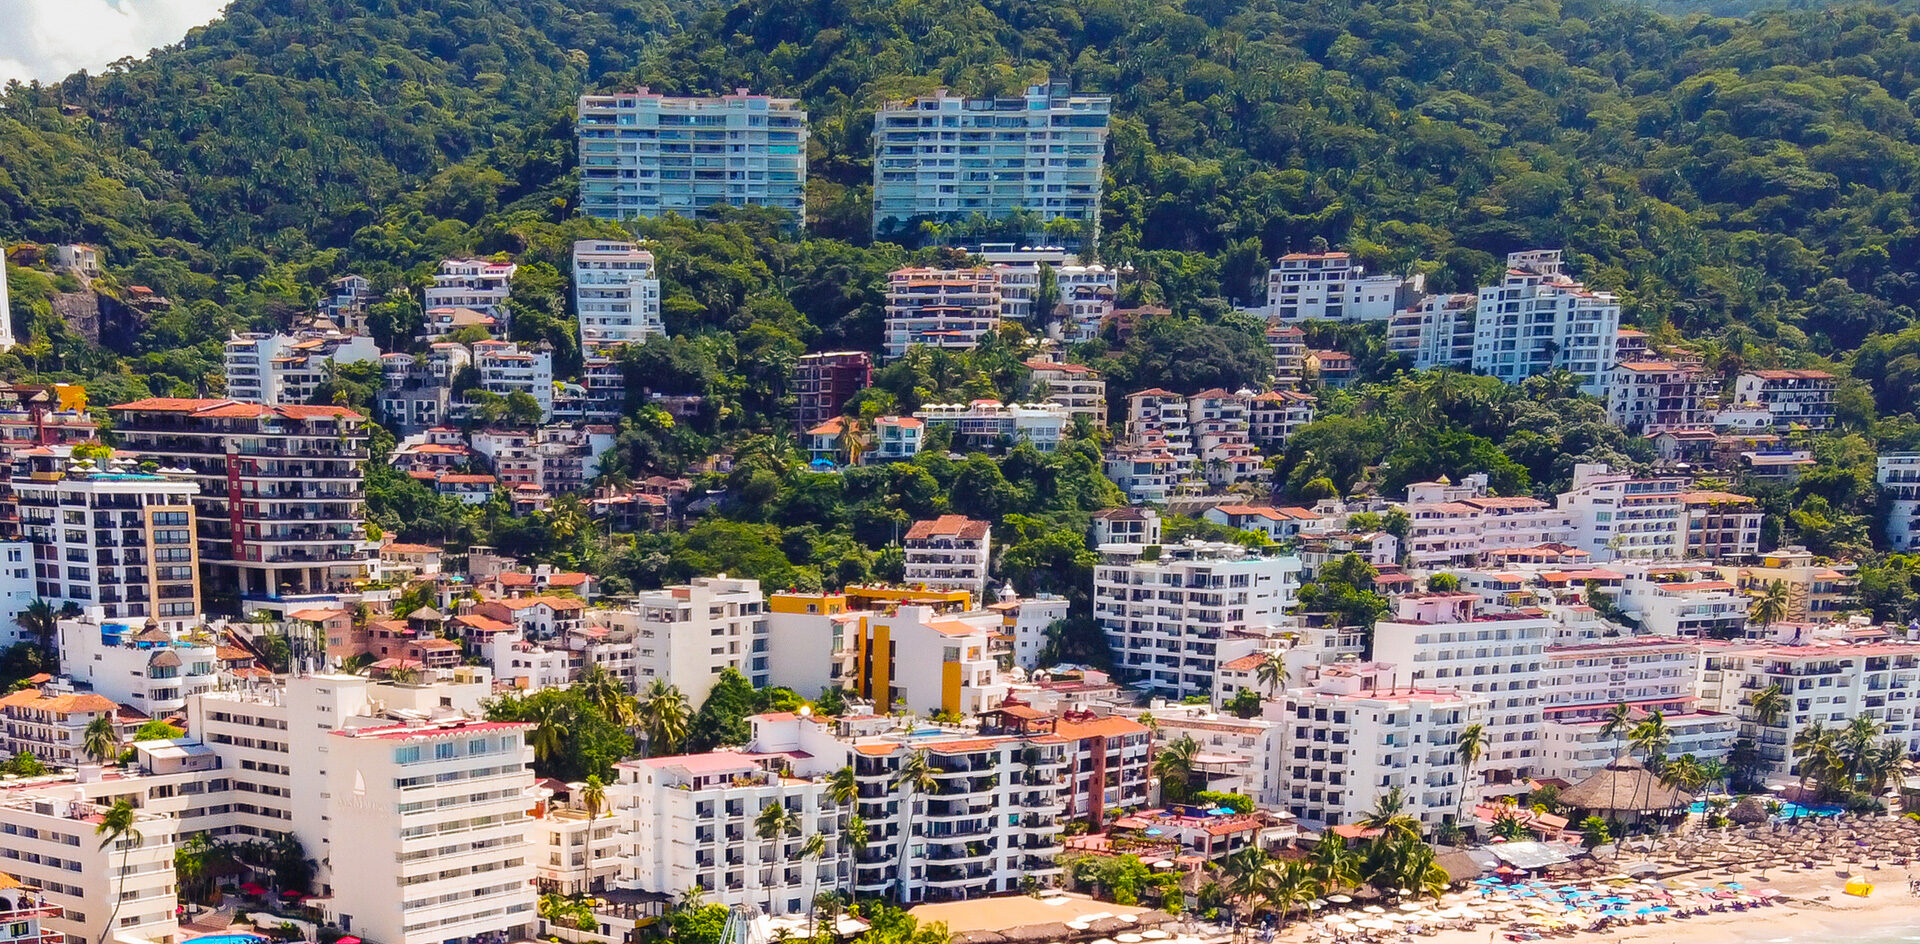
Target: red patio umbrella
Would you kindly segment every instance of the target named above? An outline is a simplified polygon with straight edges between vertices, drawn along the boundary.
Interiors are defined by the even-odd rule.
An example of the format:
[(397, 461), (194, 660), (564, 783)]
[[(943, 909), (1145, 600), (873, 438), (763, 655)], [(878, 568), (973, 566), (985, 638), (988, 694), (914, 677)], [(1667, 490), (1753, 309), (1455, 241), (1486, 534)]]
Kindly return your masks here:
[(348, 935), (337, 938), (335, 944), (363, 944), (362, 940), (355, 936)]
[(247, 895), (254, 896), (264, 895), (267, 890), (256, 883), (249, 882), (239, 886), (239, 890)]

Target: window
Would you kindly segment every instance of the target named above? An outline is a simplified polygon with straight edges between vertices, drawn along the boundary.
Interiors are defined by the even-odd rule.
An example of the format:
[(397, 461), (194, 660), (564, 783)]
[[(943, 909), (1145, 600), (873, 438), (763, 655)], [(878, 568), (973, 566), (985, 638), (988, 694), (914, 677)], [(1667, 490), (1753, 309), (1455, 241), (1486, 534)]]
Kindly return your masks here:
[(394, 753), (395, 762), (399, 764), (409, 764), (418, 762), (420, 755), (420, 750), (418, 746), (410, 746), (396, 749)]

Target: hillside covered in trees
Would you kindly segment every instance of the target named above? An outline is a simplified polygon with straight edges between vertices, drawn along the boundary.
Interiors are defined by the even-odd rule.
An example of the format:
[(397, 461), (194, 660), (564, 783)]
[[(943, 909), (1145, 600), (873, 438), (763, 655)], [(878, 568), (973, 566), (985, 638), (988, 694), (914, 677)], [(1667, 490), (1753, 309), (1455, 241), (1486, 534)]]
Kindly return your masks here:
[[(381, 290), (416, 288), (442, 256), (507, 253), (523, 265), (513, 297), (515, 338), (554, 343), (565, 366), (574, 352), (565, 253), (572, 239), (634, 231), (659, 255), (670, 338), (632, 353), (629, 368), (655, 389), (706, 396), (715, 408), (694, 424), (639, 413), (622, 424), (618, 473), (675, 472), (723, 441), (743, 455), (731, 486), (758, 501), (733, 524), (629, 550), (619, 570), (638, 582), (678, 576), (697, 552), (734, 567), (748, 553), (822, 576), (886, 572), (892, 563), (857, 545), (890, 533), (900, 510), (943, 511), (952, 488), (1038, 543), (1111, 500), (1083, 448), (1052, 457), (848, 476), (833, 495), (807, 491), (769, 435), (784, 432), (783, 385), (790, 359), (808, 348), (877, 346), (885, 272), (942, 251), (868, 242), (871, 108), (882, 100), (945, 85), (972, 94), (1012, 91), (1045, 74), (1115, 98), (1100, 258), (1132, 267), (1121, 300), (1173, 308), (1123, 345), (1077, 350), (1125, 391), (1167, 382), (1238, 385), (1264, 370), (1259, 326), (1236, 314), (1274, 255), (1325, 239), (1381, 270), (1424, 272), (1436, 292), (1484, 284), (1510, 249), (1563, 246), (1583, 279), (1621, 294), (1629, 317), (1662, 347), (1687, 342), (1724, 378), (1746, 366), (1833, 366), (1857, 379), (1842, 393), (1842, 432), (1820, 448), (1832, 470), (1771, 505), (1795, 538), (1830, 532), (1866, 542), (1873, 449), (1920, 444), (1913, 408), (1920, 385), (1920, 237), (1912, 193), (1920, 173), (1920, 15), (1865, 4), (1728, 19), (1671, 16), (1614, 0), (1387, 0), (1380, 2), (1085, 0), (459, 0), (238, 0), (224, 19), (155, 56), (51, 85), (0, 92), (0, 240), (96, 243), (106, 251), (104, 292), (137, 282), (175, 300), (121, 350), (93, 350), (50, 315), (48, 279), (16, 270), (14, 311), (23, 349), (0, 360), (10, 374), (89, 381), (97, 402), (220, 388), (220, 346), (230, 330), (283, 325), (341, 273), (367, 274)], [(571, 106), (580, 91), (635, 84), (686, 94), (746, 88), (801, 97), (812, 119), (809, 229), (797, 237), (753, 210), (715, 222), (649, 221), (626, 227), (576, 218)], [(1637, 458), (1574, 397), (1548, 414), (1487, 390), (1427, 411), (1451, 440), (1406, 444), (1387, 435), (1415, 380), (1328, 400), (1313, 464), (1300, 448), (1281, 460), (1279, 480), (1294, 492), (1323, 477), (1344, 488), (1390, 455), (1409, 467), (1507, 455), (1517, 482), (1543, 491), (1580, 455)], [(1016, 353), (991, 348), (972, 356), (913, 358), (882, 371), (875, 394), (906, 410), (933, 397), (1017, 393), (1023, 381)], [(577, 545), (578, 530), (535, 518), (483, 522), (491, 541), (537, 553)], [(389, 497), (375, 502), (382, 519), (453, 540), (474, 524)], [(404, 349), (418, 305), (401, 292), (373, 312), (379, 342)], [(1016, 562), (1036, 574), (1080, 552), (1036, 544)], [(1395, 363), (1362, 354), (1364, 380), (1391, 381)], [(347, 377), (327, 394), (362, 403), (369, 391)]]

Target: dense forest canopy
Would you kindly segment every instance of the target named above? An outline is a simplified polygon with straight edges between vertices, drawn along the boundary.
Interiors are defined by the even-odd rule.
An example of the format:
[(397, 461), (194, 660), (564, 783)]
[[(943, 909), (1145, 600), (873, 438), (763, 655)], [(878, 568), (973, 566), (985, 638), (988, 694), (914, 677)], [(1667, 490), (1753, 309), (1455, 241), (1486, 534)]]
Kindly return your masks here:
[[(697, 562), (804, 583), (892, 573), (896, 560), (873, 550), (908, 507), (929, 513), (974, 504), (1022, 545), (1012, 572), (1032, 582), (1085, 565), (1085, 548), (1054, 538), (1115, 497), (1097, 474), (1095, 441), (1051, 457), (928, 463), (821, 483), (789, 468), (782, 396), (791, 359), (811, 347), (878, 347), (885, 273), (900, 264), (950, 261), (943, 250), (869, 243), (871, 110), (879, 101), (944, 85), (971, 94), (1010, 92), (1047, 75), (1115, 98), (1100, 258), (1129, 267), (1120, 301), (1172, 308), (1124, 342), (1095, 341), (1073, 353), (1105, 370), (1117, 393), (1154, 385), (1259, 383), (1266, 362), (1259, 324), (1229, 309), (1251, 299), (1272, 256), (1324, 242), (1352, 250), (1376, 270), (1425, 272), (1431, 291), (1464, 291), (1496, 275), (1508, 250), (1565, 246), (1575, 273), (1622, 296), (1630, 319), (1664, 347), (1685, 341), (1723, 380), (1746, 366), (1828, 366), (1847, 372), (1838, 435), (1815, 446), (1828, 470), (1769, 502), (1780, 537), (1863, 549), (1872, 515), (1871, 458), (1876, 447), (1920, 445), (1913, 407), (1920, 387), (1920, 240), (1912, 194), (1920, 168), (1920, 17), (1897, 7), (1856, 5), (1720, 19), (1603, 0), (1346, 0), (759, 0), (731, 4), (676, 0), (236, 0), (225, 18), (154, 56), (48, 86), (10, 85), (0, 96), (0, 240), (97, 243), (106, 256), (105, 294), (137, 282), (173, 299), (122, 346), (95, 349), (51, 314), (52, 276), (12, 269), (18, 351), (0, 357), (0, 371), (89, 382), (96, 402), (220, 389), (220, 347), (230, 330), (287, 325), (339, 274), (367, 274), (380, 290), (416, 289), (442, 256), (507, 253), (522, 264), (513, 300), (515, 339), (554, 343), (562, 366), (578, 362), (565, 276), (571, 239), (634, 233), (659, 255), (670, 338), (629, 353), (628, 370), (654, 390), (705, 396), (704, 414), (681, 421), (644, 408), (622, 419), (613, 472), (677, 471), (723, 442), (742, 457), (727, 486), (749, 500), (726, 520), (628, 546), (613, 569), (635, 584), (679, 577)], [(571, 108), (580, 91), (637, 84), (688, 94), (747, 88), (802, 98), (812, 116), (809, 228), (798, 236), (764, 210), (621, 225), (577, 218)], [(1278, 468), (1287, 497), (1355, 484), (1386, 460), (1385, 484), (1464, 461), (1492, 468), (1515, 490), (1550, 491), (1575, 457), (1643, 458), (1583, 401), (1547, 382), (1528, 392), (1399, 377), (1376, 337), (1348, 333), (1369, 388), (1327, 400), (1322, 421)], [(533, 553), (589, 554), (566, 515), (470, 519), (402, 478), (369, 482), (378, 521), (449, 541), (480, 527), (492, 542)], [(937, 398), (1018, 394), (1026, 383), (1014, 337), (969, 356), (920, 355), (884, 369), (859, 409), (906, 409)], [(384, 345), (404, 347), (420, 313), (410, 290), (374, 306), (371, 328)], [(1428, 443), (1388, 437), (1402, 402), (1481, 405), (1424, 409), (1413, 421), (1449, 420)], [(364, 404), (372, 380), (343, 374), (323, 394)], [(1920, 607), (1920, 568), (1884, 592)]]
[(11, 239), (93, 241), (108, 247), (110, 264), (178, 299), (210, 302), (238, 321), (258, 321), (309, 299), (329, 275), (369, 269), (395, 282), (446, 250), (524, 250), (526, 223), (564, 220), (573, 197), (569, 105), (579, 90), (638, 82), (685, 93), (744, 87), (802, 96), (814, 116), (813, 234), (862, 243), (867, 227), (869, 110), (878, 100), (943, 84), (975, 93), (1013, 90), (1044, 73), (1117, 97), (1102, 254), (1136, 263), (1165, 299), (1248, 298), (1263, 259), (1321, 236), (1386, 269), (1426, 268), (1436, 290), (1474, 285), (1513, 247), (1565, 245), (1589, 280), (1621, 292), (1643, 327), (1725, 335), (1742, 357), (1843, 354), (1870, 335), (1907, 328), (1920, 293), (1912, 218), (1920, 21), (1890, 8), (1862, 6), (1731, 19), (1675, 18), (1609, 0), (1343, 3), (1110, 0), (775, 0), (712, 8), (654, 0), (240, 2), (222, 20), (155, 56), (47, 87), (9, 87), (0, 111), (0, 233)]

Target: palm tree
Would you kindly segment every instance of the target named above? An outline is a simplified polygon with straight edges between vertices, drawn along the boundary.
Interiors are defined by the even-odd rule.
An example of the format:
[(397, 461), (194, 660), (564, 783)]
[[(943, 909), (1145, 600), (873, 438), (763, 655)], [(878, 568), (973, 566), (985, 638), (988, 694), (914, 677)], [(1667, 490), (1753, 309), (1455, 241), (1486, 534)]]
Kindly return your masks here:
[(1291, 909), (1298, 903), (1318, 896), (1321, 890), (1311, 875), (1306, 863), (1296, 860), (1270, 861), (1264, 871), (1267, 876), (1262, 898), (1278, 913), (1279, 923), (1283, 926)]
[(852, 854), (853, 863), (849, 867), (847, 890), (849, 906), (857, 905), (857, 889), (856, 872), (859, 859), (869, 846), (870, 832), (867, 822), (864, 818), (856, 814), (849, 817), (842, 829), (842, 836), (847, 848)]
[(1874, 759), (1881, 730), (1879, 724), (1873, 718), (1863, 715), (1854, 717), (1841, 731), (1837, 739), (1838, 756), (1843, 766), (1848, 788), (1852, 790), (1867, 773)]
[(1199, 745), (1189, 734), (1169, 743), (1154, 755), (1151, 767), (1154, 776), (1160, 780), (1161, 798), (1164, 803), (1184, 803), (1189, 799), (1191, 791), (1191, 779), (1196, 759), (1199, 753)]
[(1359, 856), (1349, 848), (1341, 837), (1329, 831), (1325, 832), (1309, 853), (1307, 861), (1315, 879), (1325, 891), (1331, 892), (1356, 886), (1361, 879)]
[[(1620, 753), (1623, 740), (1632, 728), (1632, 709), (1622, 700), (1606, 710), (1602, 716), (1602, 722), (1597, 735), (1603, 739), (1612, 739), (1615, 743), (1615, 756)], [(1617, 795), (1617, 776), (1614, 780), (1613, 792)], [(1617, 796), (1610, 797), (1610, 801), (1617, 801)]]
[(1784, 580), (1774, 580), (1766, 585), (1751, 605), (1750, 616), (1761, 625), (1763, 631), (1786, 617), (1790, 603), (1790, 591)]
[(1456, 757), (1462, 768), (1461, 804), (1464, 819), (1464, 811), (1471, 798), (1471, 780), (1474, 765), (1480, 758), (1490, 743), (1490, 737), (1483, 724), (1476, 721), (1463, 729), (1456, 747)]
[(583, 892), (591, 892), (593, 879), (593, 836), (596, 820), (605, 807), (607, 798), (604, 784), (598, 775), (588, 775), (581, 793), (581, 799), (587, 813), (587, 828), (585, 836), (585, 865), (586, 873), (582, 886)]
[(542, 700), (532, 704), (528, 719), (534, 724), (530, 739), (537, 764), (545, 765), (565, 752), (571, 733), (571, 718), (567, 706), (559, 701)]
[(1258, 682), (1266, 687), (1269, 698), (1277, 697), (1277, 690), (1289, 682), (1289, 673), (1284, 660), (1284, 652), (1277, 650), (1268, 650), (1257, 665), (1255, 672)]
[(1664, 764), (1664, 753), (1672, 738), (1671, 729), (1666, 723), (1662, 712), (1655, 710), (1635, 726), (1629, 736), (1629, 742), (1634, 749), (1645, 752), (1649, 768), (1656, 768)]
[(1815, 761), (1832, 753), (1835, 734), (1818, 719), (1810, 722), (1794, 734), (1790, 748), (1792, 757), (1796, 758), (1800, 790), (1804, 792)]
[(915, 795), (933, 793), (939, 787), (935, 776), (940, 770), (931, 766), (925, 750), (915, 750), (904, 758), (894, 779), (894, 787), (904, 791), (906, 821), (898, 839), (897, 900), (904, 905), (909, 895), (907, 853), (910, 844)]
[(46, 657), (51, 661), (55, 655), (53, 642), (59, 617), (59, 610), (44, 598), (36, 597), (15, 618), (16, 624), (30, 635)]
[[(826, 847), (826, 840), (823, 834), (816, 832), (810, 834), (803, 840), (798, 857), (802, 867), (809, 879), (808, 886), (809, 890), (807, 898), (809, 904), (808, 917), (808, 938), (812, 939), (814, 932), (814, 922), (817, 905), (814, 892), (818, 885), (819, 858), (824, 854)], [(816, 860), (810, 868), (806, 862), (810, 859)]]
[(627, 693), (625, 685), (602, 665), (596, 664), (586, 669), (575, 684), (587, 702), (595, 706), (606, 717), (623, 727), (632, 727), (637, 719), (634, 699)]
[(1403, 788), (1395, 786), (1375, 799), (1375, 805), (1360, 820), (1359, 825), (1365, 830), (1381, 830), (1376, 842), (1402, 838), (1419, 840), (1420, 824), (1414, 817), (1404, 812), (1407, 800)]
[(1749, 695), (1747, 703), (1755, 720), (1763, 727), (1772, 727), (1785, 715), (1789, 707), (1787, 696), (1778, 683), (1774, 683)]
[[(1251, 914), (1264, 886), (1265, 870), (1269, 857), (1264, 851), (1254, 846), (1248, 846), (1225, 857), (1219, 864), (1225, 879), (1224, 888), (1230, 900), (1234, 902), (1237, 913)], [(1236, 920), (1234, 927), (1237, 935), (1244, 923)]]
[(1663, 786), (1678, 788), (1690, 801), (1706, 784), (1706, 771), (1692, 754), (1686, 754), (1663, 765), (1659, 775), (1659, 780)]
[(685, 695), (675, 686), (657, 677), (649, 686), (640, 700), (636, 714), (640, 724), (646, 735), (648, 755), (655, 756), (673, 753), (685, 739), (693, 713)]
[(117, 755), (119, 746), (119, 740), (110, 715), (102, 714), (88, 724), (83, 733), (83, 752), (97, 762), (103, 764)]
[(99, 944), (107, 944), (115, 927), (123, 893), (128, 860), (132, 850), (141, 847), (145, 838), (137, 827), (135, 807), (124, 797), (117, 800), (103, 812), (94, 834), (103, 837), (98, 848), (105, 851), (109, 846), (117, 845), (121, 852), (121, 866), (118, 876), (118, 887), (113, 897), (113, 905)]
[(776, 844), (776, 856), (783, 855), (778, 844), (782, 838), (799, 833), (801, 828), (800, 819), (779, 800), (777, 799), (762, 808), (755, 821), (755, 833), (761, 840)]
[(204, 832), (196, 832), (191, 835), (175, 849), (174, 864), (177, 885), (188, 902), (194, 902), (203, 897), (200, 891), (201, 882), (207, 874), (211, 841)]

